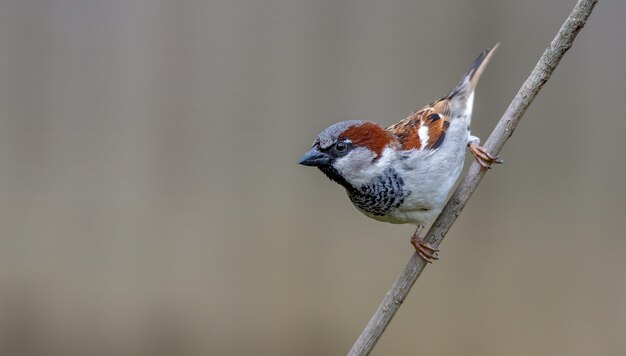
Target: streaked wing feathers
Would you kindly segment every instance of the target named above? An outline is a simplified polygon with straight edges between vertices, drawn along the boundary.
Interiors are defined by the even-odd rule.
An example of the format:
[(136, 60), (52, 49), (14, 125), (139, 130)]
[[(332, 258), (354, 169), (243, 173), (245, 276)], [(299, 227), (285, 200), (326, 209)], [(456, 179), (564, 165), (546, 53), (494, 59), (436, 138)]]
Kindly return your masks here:
[(448, 99), (441, 99), (422, 108), (416, 111), (401, 121), (387, 128), (398, 140), (403, 150), (418, 149), (437, 149), (444, 142), (447, 130), (449, 126), (451, 113), (450, 104)]

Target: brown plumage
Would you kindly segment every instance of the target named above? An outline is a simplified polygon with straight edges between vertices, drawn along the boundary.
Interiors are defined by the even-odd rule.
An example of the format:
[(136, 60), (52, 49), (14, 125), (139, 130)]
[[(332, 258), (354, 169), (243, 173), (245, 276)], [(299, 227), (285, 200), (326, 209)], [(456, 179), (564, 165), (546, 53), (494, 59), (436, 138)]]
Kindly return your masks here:
[(376, 153), (377, 158), (385, 147), (390, 144), (393, 139), (391, 133), (385, 130), (377, 124), (373, 122), (365, 122), (361, 125), (357, 125), (347, 128), (340, 136), (341, 138), (350, 140), (353, 145), (355, 145), (369, 148), (372, 152)]
[[(450, 123), (450, 105), (448, 99), (442, 99), (426, 106), (416, 111), (401, 121), (387, 128), (398, 140), (403, 150), (418, 149), (422, 148), (431, 149), (436, 149), (442, 144), (448, 127)], [(428, 139), (424, 141), (425, 135), (420, 139), (419, 130), (423, 127), (427, 128)]]

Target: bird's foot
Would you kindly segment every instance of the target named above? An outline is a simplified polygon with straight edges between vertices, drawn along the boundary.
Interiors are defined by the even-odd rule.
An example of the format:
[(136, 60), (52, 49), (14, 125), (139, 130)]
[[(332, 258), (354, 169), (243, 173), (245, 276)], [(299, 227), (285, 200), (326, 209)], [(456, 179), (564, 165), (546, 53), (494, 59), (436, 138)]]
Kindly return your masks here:
[(470, 151), (473, 155), (477, 161), (482, 167), (487, 169), (491, 169), (491, 166), (494, 162), (499, 164), (504, 162), (496, 155), (495, 156), (488, 152), (487, 150), (475, 143), (471, 143), (468, 145)]
[(428, 263), (431, 263), (439, 259), (438, 253), (440, 250), (429, 243), (425, 242), (422, 237), (419, 236), (420, 229), (419, 228), (411, 238), (411, 243), (415, 248), (416, 252)]

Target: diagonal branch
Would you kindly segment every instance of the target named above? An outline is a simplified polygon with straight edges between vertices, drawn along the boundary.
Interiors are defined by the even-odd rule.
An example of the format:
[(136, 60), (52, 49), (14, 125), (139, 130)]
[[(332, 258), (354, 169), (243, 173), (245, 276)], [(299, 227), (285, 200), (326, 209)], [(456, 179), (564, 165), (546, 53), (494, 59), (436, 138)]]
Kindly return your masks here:
[[(495, 155), (499, 153), (507, 140), (512, 135), (524, 113), (540, 90), (547, 81), (563, 56), (572, 45), (576, 36), (583, 27), (598, 0), (579, 0), (553, 40), (544, 52), (533, 70), (518, 92), (486, 142), (485, 148)], [(348, 356), (361, 355), (368, 355), (374, 347), (426, 265), (426, 262), (414, 253), (405, 268), (389, 291), (350, 351)], [(435, 246), (439, 245), (482, 179), (486, 171), (475, 161), (464, 178), (425, 237), (425, 241)]]

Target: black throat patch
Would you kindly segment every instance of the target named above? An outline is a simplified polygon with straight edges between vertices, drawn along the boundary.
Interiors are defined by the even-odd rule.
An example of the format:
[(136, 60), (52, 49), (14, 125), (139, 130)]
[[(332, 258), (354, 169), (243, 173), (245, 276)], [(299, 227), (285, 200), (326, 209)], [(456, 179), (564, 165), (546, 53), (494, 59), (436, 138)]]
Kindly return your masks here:
[(348, 194), (351, 200), (360, 210), (376, 216), (384, 216), (390, 211), (397, 208), (403, 203), (405, 198), (412, 193), (404, 189), (404, 184), (403, 180), (394, 169), (390, 168), (374, 179), (371, 183), (357, 188), (347, 189)]
[(329, 178), (329, 179), (343, 186), (349, 192), (355, 189), (332, 165), (325, 165), (317, 167)]

